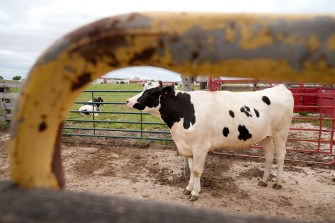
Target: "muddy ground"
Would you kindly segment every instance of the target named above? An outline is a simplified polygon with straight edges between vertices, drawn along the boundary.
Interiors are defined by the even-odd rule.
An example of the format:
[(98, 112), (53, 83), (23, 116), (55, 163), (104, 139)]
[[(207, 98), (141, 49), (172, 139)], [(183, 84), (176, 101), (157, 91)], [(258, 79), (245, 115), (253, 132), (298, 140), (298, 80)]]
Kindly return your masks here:
[[(158, 200), (163, 202), (183, 204), (188, 206), (215, 209), (237, 214), (257, 215), (300, 220), (327, 222), (335, 222), (335, 169), (318, 165), (294, 164), (287, 162), (285, 168), (283, 190), (273, 190), (270, 185), (265, 188), (257, 186), (263, 172), (263, 160), (211, 154), (207, 157), (205, 168), (202, 178), (202, 190), (199, 200), (192, 202), (182, 193), (187, 183), (183, 176), (183, 158), (177, 154), (174, 144), (164, 145), (157, 143), (132, 140), (122, 140), (95, 138), (65, 137), (63, 141), (63, 162), (67, 180), (66, 190), (75, 191), (84, 191), (107, 195), (111, 194), (125, 196), (145, 200)], [(8, 166), (8, 142), (9, 134), (3, 131), (0, 135), (0, 181), (9, 179)]]

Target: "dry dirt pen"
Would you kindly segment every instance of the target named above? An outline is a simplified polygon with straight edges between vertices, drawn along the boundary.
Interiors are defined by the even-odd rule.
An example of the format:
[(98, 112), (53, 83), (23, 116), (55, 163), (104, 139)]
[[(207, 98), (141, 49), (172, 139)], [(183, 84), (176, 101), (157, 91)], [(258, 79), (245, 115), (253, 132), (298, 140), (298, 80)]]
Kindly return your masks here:
[[(292, 164), (287, 161), (285, 166), (283, 190), (273, 190), (270, 185), (266, 188), (258, 187), (257, 184), (262, 175), (263, 167), (263, 160), (210, 154), (207, 159), (202, 179), (202, 190), (199, 200), (195, 202), (188, 201), (186, 196), (182, 194), (187, 181), (183, 176), (183, 159), (177, 153), (173, 144), (160, 144), (156, 142), (152, 142), (133, 140), (96, 138), (63, 137), (63, 162), (67, 181), (66, 190), (77, 191), (83, 191), (107, 195), (111, 194), (130, 197), (145, 200), (155, 200), (197, 207), (223, 210), (227, 212), (253, 215), (257, 215), (302, 220), (329, 222), (335, 222), (335, 171), (334, 167), (313, 165)], [(0, 137), (0, 180), (8, 179), (8, 142), (9, 136), (8, 132), (1, 132)]]

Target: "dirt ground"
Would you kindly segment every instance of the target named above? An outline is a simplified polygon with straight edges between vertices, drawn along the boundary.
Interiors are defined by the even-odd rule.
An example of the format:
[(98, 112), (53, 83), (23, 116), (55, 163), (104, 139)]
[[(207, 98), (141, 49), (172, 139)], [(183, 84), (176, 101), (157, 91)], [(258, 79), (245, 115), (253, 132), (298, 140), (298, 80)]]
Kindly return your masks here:
[[(66, 189), (72, 191), (84, 191), (107, 195), (111, 194), (125, 196), (145, 200), (157, 200), (170, 203), (176, 203), (189, 206), (222, 210), (226, 212), (242, 214), (301, 220), (327, 222), (335, 222), (335, 168), (316, 165), (294, 164), (287, 162), (285, 166), (283, 190), (273, 190), (270, 185), (264, 188), (257, 186), (263, 172), (263, 160), (211, 154), (207, 157), (205, 168), (202, 178), (202, 190), (199, 200), (192, 202), (182, 193), (188, 181), (183, 177), (183, 159), (177, 153), (173, 145), (163, 145), (158, 143), (128, 140), (121, 140), (96, 138), (64, 137), (63, 142), (63, 160), (66, 176)], [(3, 131), (0, 135), (0, 181), (9, 179), (8, 166), (8, 144), (9, 134)]]

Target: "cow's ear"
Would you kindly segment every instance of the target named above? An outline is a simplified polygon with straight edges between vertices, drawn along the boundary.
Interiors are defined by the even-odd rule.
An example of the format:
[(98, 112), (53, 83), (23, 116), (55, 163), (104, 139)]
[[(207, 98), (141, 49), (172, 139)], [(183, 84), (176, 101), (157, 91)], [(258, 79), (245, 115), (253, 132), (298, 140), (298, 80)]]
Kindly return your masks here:
[(162, 81), (159, 80), (159, 86), (162, 87), (163, 87), (163, 85)]
[(165, 86), (165, 87), (161, 89), (161, 95), (170, 95), (173, 90), (173, 87), (171, 86)]

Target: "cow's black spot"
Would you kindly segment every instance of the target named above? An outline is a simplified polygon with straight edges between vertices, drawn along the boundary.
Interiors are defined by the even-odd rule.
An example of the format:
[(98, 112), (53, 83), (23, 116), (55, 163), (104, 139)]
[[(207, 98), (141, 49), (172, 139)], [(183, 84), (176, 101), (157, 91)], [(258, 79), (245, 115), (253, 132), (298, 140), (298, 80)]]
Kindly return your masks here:
[(229, 128), (225, 127), (223, 129), (223, 134), (226, 138), (228, 136), (229, 132)]
[(270, 100), (267, 96), (263, 96), (262, 99), (262, 101), (268, 105), (272, 104), (271, 103)]
[(184, 118), (183, 123), (183, 127), (186, 129), (190, 128), (191, 124), (194, 125), (196, 121), (194, 106), (191, 102), (191, 98), (189, 94), (185, 93), (179, 93), (176, 95), (174, 91), (171, 94), (167, 95), (162, 95), (160, 100), (161, 106), (159, 110), (160, 113), (163, 120), (168, 126), (170, 128), (172, 127), (174, 123), (178, 122), (183, 118)]
[(232, 118), (234, 118), (235, 115), (233, 111), (231, 110), (229, 110), (229, 113)]
[(248, 129), (243, 125), (239, 125), (238, 128), (239, 134), (238, 138), (239, 140), (243, 140), (246, 141), (246, 140), (251, 138), (252, 136), (252, 134), (250, 134)]
[(241, 106), (240, 111), (246, 115), (247, 117), (251, 117), (253, 116), (249, 113), (250, 109), (249, 107), (245, 106), (243, 107), (242, 108)]
[[(86, 111), (88, 110), (86, 109), (84, 110), (82, 110), (81, 113), (85, 115), (89, 115), (90, 113)], [(86, 112), (84, 112), (85, 110)]]
[(259, 111), (255, 109), (254, 110), (254, 111), (256, 115), (257, 119), (259, 116)]
[(47, 126), (45, 122), (46, 121), (44, 121), (40, 123), (39, 127), (39, 131), (43, 131), (48, 128), (47, 127)]

